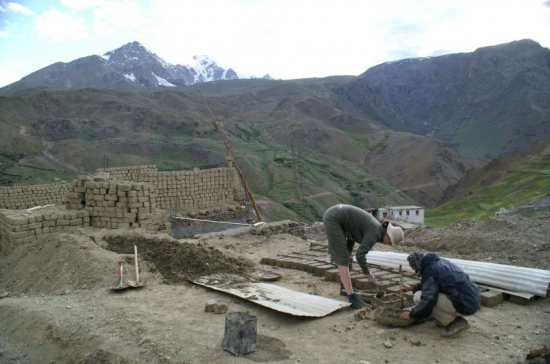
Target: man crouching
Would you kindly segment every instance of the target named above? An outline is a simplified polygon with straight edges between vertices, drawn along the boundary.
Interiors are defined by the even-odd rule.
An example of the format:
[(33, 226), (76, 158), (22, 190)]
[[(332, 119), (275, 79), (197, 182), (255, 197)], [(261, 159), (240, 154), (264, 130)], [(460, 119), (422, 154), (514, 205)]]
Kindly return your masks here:
[(400, 314), (401, 319), (412, 319), (421, 320), (433, 316), (439, 325), (445, 327), (445, 332), (440, 335), (444, 337), (450, 337), (470, 328), (468, 321), (461, 316), (471, 315), (478, 311), (481, 305), (481, 294), (477, 285), (473, 283), (468, 275), (454, 263), (440, 257), (434, 253), (425, 254), (417, 249), (408, 255), (407, 259), (410, 266), (421, 279), (420, 283), (414, 286), (403, 284), (401, 290), (415, 292), (414, 299), (415, 305), (411, 311), (405, 311)]

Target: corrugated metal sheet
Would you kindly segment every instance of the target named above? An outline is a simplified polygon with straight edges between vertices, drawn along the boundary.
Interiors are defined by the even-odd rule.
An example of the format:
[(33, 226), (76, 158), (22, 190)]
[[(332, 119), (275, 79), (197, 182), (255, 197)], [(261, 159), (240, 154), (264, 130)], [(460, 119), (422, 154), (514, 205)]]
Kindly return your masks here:
[[(491, 263), (444, 258), (456, 264), (466, 272), (471, 278), (475, 282), (515, 292), (532, 294), (543, 297), (547, 297), (550, 283), (550, 271), (538, 269)], [(401, 253), (370, 251), (367, 255), (367, 261), (372, 264), (378, 265), (391, 268), (398, 268), (401, 264), (404, 271), (412, 271), (407, 261), (408, 254)]]
[(213, 275), (199, 278), (191, 282), (199, 285), (230, 294), (271, 309), (296, 316), (313, 317), (323, 317), (337, 310), (350, 305), (348, 302), (341, 301), (292, 290), (272, 283), (256, 282), (250, 282), (239, 276), (217, 275)]

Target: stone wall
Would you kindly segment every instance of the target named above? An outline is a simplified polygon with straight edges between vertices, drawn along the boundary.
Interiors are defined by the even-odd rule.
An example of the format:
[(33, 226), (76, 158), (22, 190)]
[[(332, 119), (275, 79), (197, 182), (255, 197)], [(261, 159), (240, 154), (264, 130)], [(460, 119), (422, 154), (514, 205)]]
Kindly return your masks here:
[(48, 185), (11, 186), (7, 187), (0, 187), (0, 208), (16, 210), (29, 208), (33, 207), (53, 204), (58, 205), (64, 205), (68, 191), (68, 185), (64, 182), (56, 184)]
[(47, 207), (22, 210), (16, 210), (0, 209), (0, 252), (7, 253), (11, 251), (13, 247), (19, 244), (36, 242), (45, 234), (71, 231), (78, 227), (82, 227), (89, 226), (90, 219), (88, 211), (69, 211), (63, 206), (47, 206)]

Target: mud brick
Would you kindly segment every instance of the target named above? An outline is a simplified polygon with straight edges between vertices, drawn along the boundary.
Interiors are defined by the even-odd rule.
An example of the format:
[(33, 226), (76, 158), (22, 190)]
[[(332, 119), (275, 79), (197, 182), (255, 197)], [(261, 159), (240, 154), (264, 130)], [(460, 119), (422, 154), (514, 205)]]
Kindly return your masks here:
[(509, 299), (510, 302), (513, 303), (521, 305), (527, 305), (533, 302), (534, 301), (534, 297), (530, 299), (518, 296), (517, 296), (510, 294)]
[(326, 281), (337, 282), (339, 281), (339, 273), (337, 268), (333, 268), (326, 271), (325, 272), (325, 279)]
[(296, 270), (305, 271), (307, 263), (301, 260), (297, 260), (297, 259), (292, 261), (291, 268)]
[[(396, 285), (394, 286), (389, 287), (385, 290), (390, 294), (395, 294), (398, 296), (400, 296), (400, 289), (399, 285)], [(407, 292), (403, 292), (403, 296), (406, 301), (411, 302), (413, 301), (414, 294), (412, 292), (408, 291)]]
[(274, 266), (280, 267), (284, 267), (284, 262), (286, 258), (277, 258), (273, 260)]
[(356, 288), (364, 290), (365, 289), (369, 289), (376, 288), (376, 283), (375, 283), (371, 280), (367, 278), (360, 278), (356, 280), (355, 284)]
[[(321, 263), (315, 263), (310, 266), (313, 268), (313, 272), (312, 272), (315, 276), (319, 276), (324, 277), (327, 269), (322, 267), (326, 267), (326, 265)], [(332, 267), (328, 268), (331, 269), (332, 269)]]
[(310, 273), (314, 273), (315, 271), (315, 263), (310, 261), (308, 261), (304, 263), (305, 269), (306, 272)]
[[(326, 272), (329, 270), (334, 269), (335, 266), (332, 264), (320, 264), (320, 265), (316, 267), (316, 270), (320, 272), (319, 276), (326, 276)], [(321, 273), (322, 270), (322, 275)]]
[[(393, 273), (386, 271), (382, 270), (376, 273), (373, 273), (376, 277), (378, 279), (386, 280), (391, 279), (395, 276)], [(372, 269), (371, 272), (372, 273)]]
[(483, 306), (488, 307), (494, 307), (504, 301), (504, 297), (502, 292), (500, 292), (492, 290), (487, 290), (489, 291), (482, 292), (481, 295), (481, 302)]
[(296, 253), (299, 254), (310, 257), (321, 257), (327, 254), (322, 252), (316, 251), (309, 251), (305, 252)]
[(292, 264), (294, 264), (295, 260), (292, 258), (283, 258), (282, 261), (282, 267), (288, 269), (292, 269)]
[(274, 260), (276, 259), (270, 258), (261, 258), (260, 263), (260, 264), (269, 265), (274, 265)]
[(378, 280), (376, 284), (377, 285), (379, 289), (384, 290), (388, 289), (387, 288), (392, 286), (395, 285), (395, 282), (393, 282), (390, 280)]
[(323, 258), (319, 257), (315, 258), (315, 261), (324, 263), (325, 264), (334, 264), (331, 261), (330, 257), (327, 255)]

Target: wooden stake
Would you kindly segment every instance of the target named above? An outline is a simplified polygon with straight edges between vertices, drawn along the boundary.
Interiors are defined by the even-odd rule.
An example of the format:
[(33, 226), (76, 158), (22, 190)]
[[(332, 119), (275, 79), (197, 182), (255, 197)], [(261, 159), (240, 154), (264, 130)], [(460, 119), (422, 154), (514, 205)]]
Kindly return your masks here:
[(404, 297), (402, 288), (403, 282), (403, 276), (402, 269), (402, 265), (399, 265), (399, 279), (400, 293), (400, 297), (401, 301), (400, 304), (402, 310), (404, 307)]

